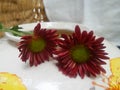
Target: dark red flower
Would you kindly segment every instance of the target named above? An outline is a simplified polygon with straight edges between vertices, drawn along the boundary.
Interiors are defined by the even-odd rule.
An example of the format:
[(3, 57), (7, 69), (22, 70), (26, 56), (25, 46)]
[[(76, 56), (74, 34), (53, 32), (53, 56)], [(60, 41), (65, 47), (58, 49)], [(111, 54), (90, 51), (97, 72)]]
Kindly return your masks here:
[(102, 60), (106, 59), (110, 59), (106, 56), (107, 54), (104, 49), (105, 47), (103, 43), (102, 43), (104, 39), (105, 38), (101, 37), (96, 39), (96, 35), (95, 37), (93, 31), (87, 32), (85, 29), (82, 33), (78, 25), (76, 25), (75, 30), (72, 35), (67, 36), (66, 34), (62, 34), (61, 37), (62, 37), (59, 41), (58, 46), (59, 44), (59, 48), (60, 49), (56, 50), (55, 54), (57, 55), (56, 59), (58, 60), (57, 66), (59, 67), (60, 71), (61, 71), (66, 75), (70, 77), (76, 77), (78, 73), (82, 79), (85, 75), (90, 76), (95, 76), (101, 73), (102, 72), (106, 72), (102, 66), (101, 65), (107, 64)]
[(29, 60), (30, 66), (36, 65), (34, 66), (36, 66), (41, 63), (47, 60), (49, 60), (50, 55), (52, 57), (54, 49), (55, 50), (57, 42), (57, 39), (58, 35), (56, 34), (56, 30), (48, 29), (50, 30), (45, 29), (41, 29), (41, 27), (40, 23), (34, 28), (33, 35), (27, 35), (22, 37), (21, 40), (18, 45), (18, 48), (20, 52), (20, 55), (19, 56), (23, 62), (26, 62), (29, 58), (30, 62)]

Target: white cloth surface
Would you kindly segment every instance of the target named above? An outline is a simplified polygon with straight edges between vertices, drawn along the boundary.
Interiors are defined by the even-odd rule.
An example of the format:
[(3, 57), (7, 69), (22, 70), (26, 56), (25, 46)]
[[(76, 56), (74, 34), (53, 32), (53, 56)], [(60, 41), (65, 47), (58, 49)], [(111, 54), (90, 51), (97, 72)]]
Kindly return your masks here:
[(43, 0), (44, 2), (46, 12), (48, 17), (50, 21), (61, 21), (72, 22), (70, 21), (74, 22), (78, 22), (81, 23), (83, 20), (83, 13), (84, 15), (83, 10), (83, 0)]
[(104, 37), (111, 42), (113, 42), (115, 44), (120, 45), (120, 12), (120, 0), (43, 0), (44, 2), (45, 7), (47, 15), (50, 21), (59, 21), (74, 22), (81, 23), (88, 27), (89, 28), (95, 31), (96, 34)]

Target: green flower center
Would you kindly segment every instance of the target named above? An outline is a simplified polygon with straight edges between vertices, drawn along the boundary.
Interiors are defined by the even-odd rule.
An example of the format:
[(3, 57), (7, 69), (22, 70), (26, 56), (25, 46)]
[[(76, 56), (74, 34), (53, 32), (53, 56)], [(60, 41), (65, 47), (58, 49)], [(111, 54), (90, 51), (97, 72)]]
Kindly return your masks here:
[(44, 40), (42, 39), (35, 39), (33, 38), (29, 46), (30, 50), (33, 52), (40, 52), (45, 48), (46, 44)]
[(82, 45), (78, 45), (74, 47), (71, 49), (71, 55), (73, 60), (78, 63), (83, 63), (89, 60), (90, 54), (89, 50), (84, 46)]

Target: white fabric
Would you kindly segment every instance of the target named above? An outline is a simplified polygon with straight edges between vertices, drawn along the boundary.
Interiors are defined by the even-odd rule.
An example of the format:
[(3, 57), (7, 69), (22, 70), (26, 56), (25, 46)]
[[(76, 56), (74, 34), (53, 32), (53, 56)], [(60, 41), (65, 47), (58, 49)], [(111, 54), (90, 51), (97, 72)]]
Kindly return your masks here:
[(83, 13), (84, 15), (83, 10), (83, 0), (43, 0), (44, 2), (46, 12), (48, 17), (50, 21), (63, 21), (72, 22), (70, 21), (75, 22), (80, 22), (80, 24), (83, 20)]
[(120, 0), (43, 0), (44, 2), (45, 7), (47, 15), (50, 21), (61, 21), (74, 22), (78, 22), (84, 24), (89, 28), (94, 30), (96, 34), (104, 37), (108, 40), (115, 43), (116, 44), (120, 45), (120, 12)]
[(85, 12), (84, 16), (85, 14), (84, 18), (85, 16), (84, 24), (88, 26), (90, 28), (94, 29), (97, 34), (101, 36), (103, 36), (110, 41), (115, 43), (116, 44), (120, 45), (120, 0), (85, 0)]

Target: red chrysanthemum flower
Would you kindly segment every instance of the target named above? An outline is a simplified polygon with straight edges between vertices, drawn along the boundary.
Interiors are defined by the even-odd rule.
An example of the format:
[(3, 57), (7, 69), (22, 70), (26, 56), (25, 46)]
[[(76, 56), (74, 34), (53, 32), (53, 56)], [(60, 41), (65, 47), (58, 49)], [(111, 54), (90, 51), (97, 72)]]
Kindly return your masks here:
[(67, 36), (66, 34), (62, 34), (61, 37), (62, 37), (59, 41), (58, 46), (59, 44), (59, 48), (60, 49), (56, 50), (55, 54), (57, 55), (56, 58), (58, 61), (57, 65), (62, 72), (70, 77), (76, 77), (78, 73), (82, 79), (85, 75), (90, 76), (92, 76), (91, 75), (96, 77), (96, 75), (101, 73), (102, 72), (106, 73), (103, 67), (100, 65), (107, 64), (102, 60), (105, 59), (110, 59), (106, 56), (107, 54), (103, 49), (106, 47), (102, 43), (104, 39), (103, 37), (97, 38), (96, 40), (96, 35), (95, 37), (93, 31), (88, 32), (86, 31), (81, 32), (81, 31), (78, 25), (76, 25), (75, 30), (75, 32), (71, 35)]
[(49, 60), (50, 55), (52, 57), (53, 52), (55, 49), (57, 42), (56, 43), (58, 35), (56, 34), (56, 30), (48, 29), (50, 30), (45, 29), (41, 29), (41, 27), (40, 23), (34, 28), (33, 35), (27, 35), (22, 37), (21, 40), (18, 45), (19, 45), (18, 48), (20, 52), (19, 58), (20, 57), (24, 63), (25, 62), (29, 59), (30, 61), (29, 60), (30, 66), (36, 65), (34, 66), (36, 66), (41, 63), (45, 61), (45, 60)]

